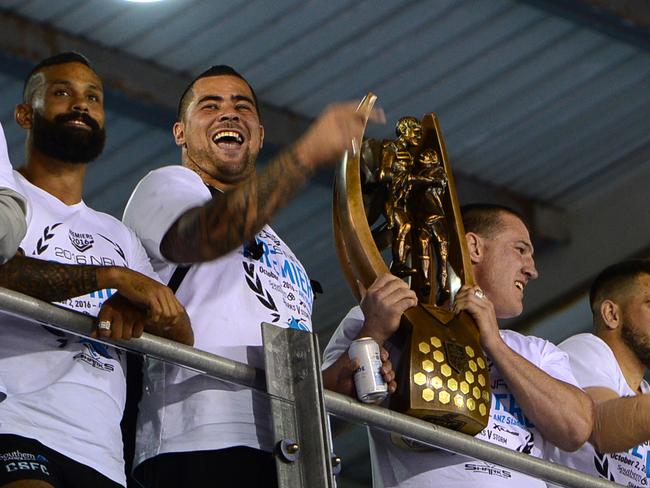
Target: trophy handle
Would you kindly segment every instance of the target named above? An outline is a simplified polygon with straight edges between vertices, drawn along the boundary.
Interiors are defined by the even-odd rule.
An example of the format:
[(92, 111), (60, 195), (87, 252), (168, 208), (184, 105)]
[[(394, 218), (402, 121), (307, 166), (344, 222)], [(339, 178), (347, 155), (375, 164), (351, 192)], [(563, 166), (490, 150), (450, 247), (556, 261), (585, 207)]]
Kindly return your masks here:
[[(364, 210), (360, 174), (361, 138), (353, 143), (355, 149), (351, 155), (348, 150), (344, 155), (336, 175), (334, 191), (333, 208), (333, 227), (337, 253), (350, 289), (359, 302), (360, 296), (357, 281), (358, 279), (366, 288), (370, 286), (378, 276), (390, 272), (374, 242)], [(370, 91), (362, 100), (357, 110), (364, 113), (364, 132), (370, 112), (377, 98), (375, 94)]]

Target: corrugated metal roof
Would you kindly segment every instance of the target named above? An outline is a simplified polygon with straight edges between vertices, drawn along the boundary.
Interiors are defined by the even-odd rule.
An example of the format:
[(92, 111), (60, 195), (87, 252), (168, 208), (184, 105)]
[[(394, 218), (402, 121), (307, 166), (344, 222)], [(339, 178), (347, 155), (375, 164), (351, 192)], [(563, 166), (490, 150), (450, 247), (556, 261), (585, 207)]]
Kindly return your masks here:
[[(244, 73), (263, 100), (313, 118), (331, 101), (357, 98), (369, 90), (376, 91), (390, 121), (408, 112), (417, 115), (434, 110), (439, 114), (456, 169), (538, 201), (572, 204), (583, 195), (591, 177), (617, 167), (626, 154), (647, 146), (650, 126), (643, 117), (650, 102), (650, 57), (646, 51), (523, 3), (506, 0), (476, 1), (373, 2), (230, 1), (224, 2), (177, 0), (152, 4), (137, 4), (114, 0), (66, 1), (52, 2), (35, 0), (3, 3), (24, 16), (142, 58), (177, 72), (198, 73), (211, 63), (231, 63)], [(374, 135), (390, 135), (390, 127), (372, 130)]]

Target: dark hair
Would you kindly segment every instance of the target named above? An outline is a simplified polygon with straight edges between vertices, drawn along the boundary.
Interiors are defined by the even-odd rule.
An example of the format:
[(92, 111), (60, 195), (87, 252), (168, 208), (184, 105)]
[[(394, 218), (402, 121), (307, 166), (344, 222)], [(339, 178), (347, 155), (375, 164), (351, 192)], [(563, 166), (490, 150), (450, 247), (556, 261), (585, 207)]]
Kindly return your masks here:
[(219, 76), (231, 76), (238, 77), (246, 83), (251, 91), (258, 117), (260, 114), (257, 97), (252, 87), (244, 77), (230, 66), (226, 65), (214, 65), (198, 75), (187, 85), (179, 100), (177, 112), (177, 119), (180, 120), (186, 109), (189, 104), (190, 94), (195, 83), (199, 80), (203, 78)]
[(461, 213), (465, 232), (472, 232), (491, 239), (500, 229), (502, 224), (501, 219), (502, 214), (509, 214), (517, 218), (528, 228), (525, 218), (518, 212), (508, 207), (495, 204), (475, 203), (461, 206)]
[(650, 260), (646, 259), (636, 259), (620, 262), (612, 265), (604, 269), (595, 279), (591, 287), (589, 295), (590, 305), (592, 313), (596, 314), (601, 302), (605, 299), (619, 297), (626, 287), (631, 284), (638, 277), (643, 274), (650, 274)]
[(25, 79), (23, 90), (23, 103), (29, 103), (29, 99), (28, 94), (31, 90), (31, 84), (34, 78), (43, 68), (51, 66), (76, 62), (80, 63), (86, 66), (94, 72), (94, 70), (90, 64), (89, 60), (81, 54), (76, 52), (69, 51), (56, 54), (42, 60), (36, 65), (31, 70)]

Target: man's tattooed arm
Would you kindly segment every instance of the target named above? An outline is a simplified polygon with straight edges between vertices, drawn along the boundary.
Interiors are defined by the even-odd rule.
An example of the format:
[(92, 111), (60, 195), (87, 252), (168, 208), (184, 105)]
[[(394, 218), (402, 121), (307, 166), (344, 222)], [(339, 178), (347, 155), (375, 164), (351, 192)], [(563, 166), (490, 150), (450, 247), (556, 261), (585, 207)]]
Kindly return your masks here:
[(46, 301), (59, 301), (83, 295), (99, 289), (97, 275), (98, 266), (80, 265), (70, 265), (51, 262), (17, 255), (6, 263), (0, 266), (0, 286)]
[(18, 255), (0, 267), (0, 287), (8, 288), (45, 301), (55, 302), (87, 294), (100, 289), (114, 289), (135, 305), (147, 310), (151, 321), (155, 323), (173, 320), (184, 310), (170, 289), (166, 286), (136, 271), (124, 267), (112, 266), (71, 265), (36, 259)]
[(268, 222), (275, 212), (285, 204), (303, 184), (311, 171), (302, 165), (294, 151), (289, 150), (277, 157), (261, 172), (231, 190), (201, 206), (189, 210), (179, 217), (164, 236), (160, 248), (162, 254), (171, 261), (185, 263), (209, 261), (224, 255), (250, 239)]

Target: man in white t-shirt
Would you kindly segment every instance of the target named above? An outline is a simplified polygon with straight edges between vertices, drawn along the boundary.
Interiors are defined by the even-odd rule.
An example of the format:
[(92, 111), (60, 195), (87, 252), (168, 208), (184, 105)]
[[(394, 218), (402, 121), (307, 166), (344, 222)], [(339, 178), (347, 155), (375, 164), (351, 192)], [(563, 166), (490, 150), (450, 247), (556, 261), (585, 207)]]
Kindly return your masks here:
[(555, 448), (548, 454), (552, 460), (626, 486), (638, 488), (648, 486), (650, 471), (648, 451), (650, 447), (650, 385), (643, 379), (650, 366), (650, 260), (631, 260), (612, 265), (600, 273), (592, 285), (590, 292), (590, 303), (593, 316), (593, 333), (582, 333), (569, 338), (558, 346), (568, 353), (573, 371), (580, 385), (595, 403), (595, 422), (591, 440), (575, 453), (568, 453)]
[[(541, 458), (546, 441), (569, 450), (575, 450), (583, 444), (591, 432), (593, 413), (592, 402), (576, 385), (566, 354), (547, 341), (508, 330), (499, 330), (497, 319), (513, 317), (522, 313), (524, 288), (530, 280), (537, 278), (529, 232), (522, 218), (510, 209), (498, 206), (477, 204), (463, 207), (462, 212), (468, 247), (477, 286), (460, 288), (454, 303), (454, 311), (464, 310), (472, 315), (480, 331), (482, 346), (488, 359), (492, 395), (489, 424), (476, 438)], [(456, 487), (546, 487), (544, 482), (496, 465), (398, 438), (371, 428), (370, 433), (374, 485), (381, 487), (426, 487), (433, 486)], [(414, 297), (406, 292), (406, 285), (395, 277), (381, 276), (368, 290), (360, 306), (352, 309), (334, 334), (324, 353), (324, 387), (355, 396), (349, 357), (346, 353), (351, 342), (360, 336), (370, 336), (389, 351), (392, 364), (399, 364), (400, 351), (389, 341), (399, 326), (401, 314), (412, 305)]]
[(0, 263), (3, 263), (15, 255), (19, 245), (25, 234), (27, 226), (26, 219), (28, 206), (25, 198), (16, 191), (16, 184), (9, 159), (4, 130), (0, 123)]
[[(123, 221), (138, 234), (162, 279), (178, 288), (177, 295), (192, 319), (197, 348), (263, 368), (261, 321), (303, 330), (311, 330), (312, 290), (304, 268), (286, 245), (267, 224), (273, 214), (290, 199), (317, 167), (336, 161), (361, 135), (365, 115), (356, 112), (356, 104), (335, 105), (326, 110), (297, 142), (271, 161), (262, 172), (254, 169), (264, 138), (256, 96), (247, 81), (230, 66), (213, 66), (192, 81), (180, 99), (174, 137), (182, 152), (182, 166), (168, 166), (151, 172), (138, 184), (126, 208)], [(272, 452), (274, 448), (269, 403), (265, 395), (153, 361), (148, 361), (144, 379), (145, 386), (139, 412), (135, 465), (137, 477), (147, 486), (197, 486), (217, 483), (223, 486), (274, 486), (277, 480)], [(186, 269), (176, 263), (194, 263)], [(372, 118), (382, 115), (373, 111)]]
[[(104, 142), (103, 91), (101, 81), (83, 56), (75, 53), (64, 53), (42, 60), (26, 78), (22, 103), (16, 106), (15, 120), (27, 133), (25, 165), (13, 174), (19, 191), (29, 202), (31, 216), (26, 235), (21, 244), (22, 254), (0, 266), (0, 285), (49, 301), (58, 301), (60, 305), (99, 318), (97, 333), (104, 337), (128, 339), (142, 334), (143, 329), (189, 344), (193, 341), (187, 314), (170, 290), (158, 282), (143, 248), (133, 233), (117, 219), (88, 208), (81, 198), (86, 165), (101, 153)], [(120, 350), (1, 313), (0, 318), (0, 486), (46, 488), (94, 487), (113, 488), (126, 485), (120, 425), (125, 399), (125, 355)]]

